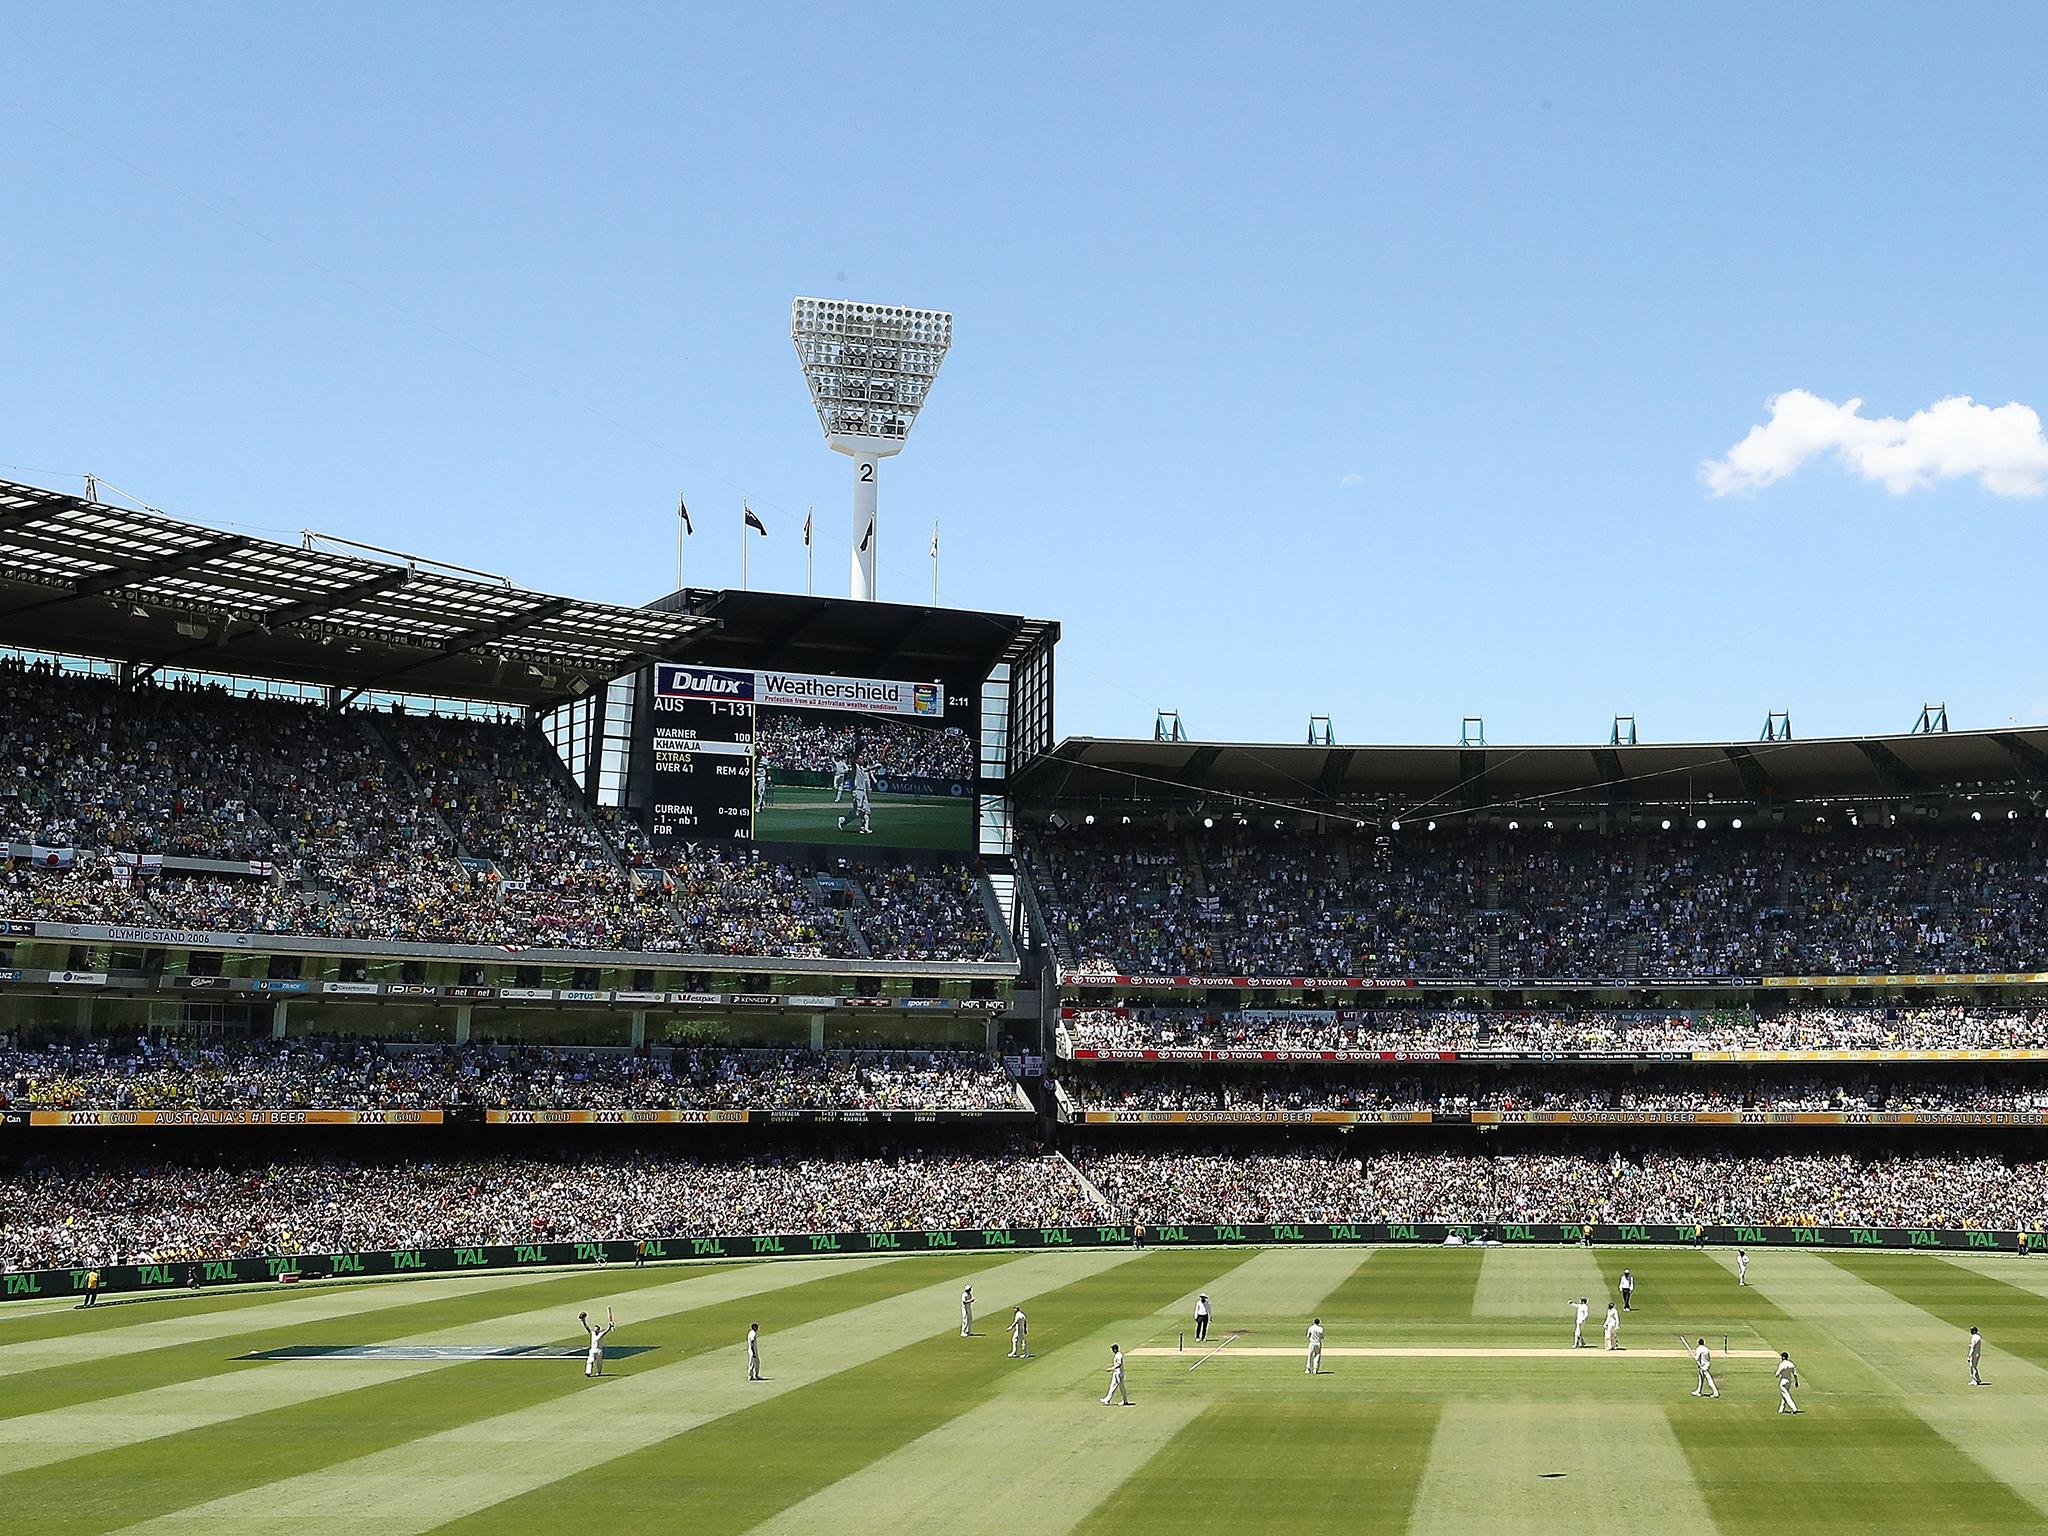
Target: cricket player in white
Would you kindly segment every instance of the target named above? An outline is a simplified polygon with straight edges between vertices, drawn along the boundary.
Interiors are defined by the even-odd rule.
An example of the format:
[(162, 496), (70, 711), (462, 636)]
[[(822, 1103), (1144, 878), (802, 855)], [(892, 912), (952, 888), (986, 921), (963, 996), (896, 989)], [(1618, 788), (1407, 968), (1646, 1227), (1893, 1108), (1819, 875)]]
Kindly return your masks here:
[(1029, 1356), (1026, 1345), (1027, 1325), (1026, 1316), (1022, 1308), (1015, 1309), (1011, 1326), (1012, 1346), (1009, 1356), (1013, 1358), (1025, 1358)]
[(1123, 1356), (1119, 1345), (1112, 1343), (1109, 1390), (1101, 1402), (1106, 1406), (1121, 1400), (1122, 1405), (1130, 1405), (1125, 1385)]
[(1746, 1276), (1749, 1265), (1749, 1261), (1746, 1250), (1738, 1249), (1737, 1257), (1738, 1286), (1746, 1286), (1747, 1282)]
[(1312, 1321), (1307, 1331), (1308, 1348), (1305, 1373), (1312, 1375), (1319, 1374), (1324, 1336), (1324, 1329), (1318, 1317)]
[(1583, 1331), (1590, 1312), (1587, 1298), (1581, 1296), (1573, 1306), (1574, 1327), (1572, 1345), (1573, 1349), (1586, 1348)]
[(1798, 1409), (1790, 1390), (1800, 1383), (1796, 1365), (1790, 1361), (1789, 1353), (1781, 1352), (1780, 1362), (1776, 1370), (1777, 1381), (1781, 1398), (1779, 1413), (1799, 1413)]
[(602, 1376), (603, 1350), (603, 1341), (616, 1324), (609, 1309), (606, 1322), (601, 1328), (591, 1322), (587, 1313), (579, 1313), (579, 1321), (589, 1334), (589, 1342), (585, 1373), (587, 1379)]
[(1711, 1374), (1711, 1352), (1704, 1339), (1700, 1338), (1693, 1352), (1698, 1372), (1698, 1384), (1691, 1395), (1698, 1396), (1706, 1395), (1718, 1399), (1720, 1394)]
[(1603, 1328), (1604, 1340), (1604, 1348), (1609, 1351), (1618, 1351), (1619, 1312), (1611, 1301), (1607, 1309)]
[(972, 1333), (972, 1320), (973, 1296), (971, 1285), (963, 1289), (961, 1301), (961, 1337), (969, 1337)]
[(755, 789), (756, 793), (755, 804), (757, 810), (767, 807), (770, 801), (772, 786), (772, 777), (769, 765), (762, 763), (756, 765), (755, 780)]
[(757, 1322), (750, 1324), (747, 1336), (748, 1378), (751, 1383), (763, 1380), (761, 1372), (758, 1340), (759, 1326)]
[(1984, 1386), (1980, 1372), (1981, 1353), (1983, 1341), (1978, 1329), (1973, 1326), (1970, 1330), (1968, 1349), (1969, 1384), (1974, 1387)]
[(848, 787), (850, 770), (847, 761), (843, 758), (837, 758), (833, 764), (833, 776), (834, 802), (837, 803), (843, 800)]
[(1194, 1316), (1196, 1328), (1196, 1337), (1198, 1342), (1206, 1340), (1212, 1315), (1212, 1309), (1207, 1293), (1200, 1293), (1195, 1305)]
[(852, 817), (843, 816), (838, 819), (839, 829), (845, 830), (849, 819), (857, 821), (859, 833), (871, 834), (871, 794), (874, 776), (865, 764), (857, 763), (852, 768)]
[(1622, 1310), (1627, 1311), (1632, 1310), (1631, 1305), (1632, 1295), (1635, 1283), (1630, 1269), (1623, 1269), (1618, 1286), (1620, 1294)]

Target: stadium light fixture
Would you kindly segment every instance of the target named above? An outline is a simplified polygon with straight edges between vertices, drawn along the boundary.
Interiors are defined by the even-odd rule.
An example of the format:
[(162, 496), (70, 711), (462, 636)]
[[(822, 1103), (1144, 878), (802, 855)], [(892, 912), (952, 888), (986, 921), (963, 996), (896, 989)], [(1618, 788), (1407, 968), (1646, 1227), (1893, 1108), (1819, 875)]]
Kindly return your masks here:
[(1696, 830), (1704, 831), (1707, 827), (1707, 821), (1703, 818), (1696, 819)]
[(1672, 823), (1668, 818), (1661, 821), (1661, 829), (1667, 831), (1671, 829)]
[(951, 313), (799, 296), (792, 302), (791, 337), (829, 448), (855, 459), (850, 594), (856, 600), (874, 599), (878, 468), (880, 459), (900, 453), (951, 344)]
[(1202, 824), (1205, 829), (1213, 829), (1214, 825), (1214, 821), (1212, 817), (1204, 816)]
[(1090, 826), (1094, 825), (1096, 819), (1093, 813), (1089, 813), (1084, 816), (1084, 823)]
[[(1398, 833), (1401, 829), (1402, 823), (1398, 820), (1393, 820), (1390, 824), (1390, 830)], [(1364, 825), (1362, 821), (1357, 824), (1361, 827)]]
[(1433, 819), (1426, 824), (1426, 830), (1432, 832), (1437, 829), (1437, 824)]
[(1731, 820), (1731, 827), (1736, 830), (1740, 830), (1743, 825), (1742, 819), (1738, 817)]

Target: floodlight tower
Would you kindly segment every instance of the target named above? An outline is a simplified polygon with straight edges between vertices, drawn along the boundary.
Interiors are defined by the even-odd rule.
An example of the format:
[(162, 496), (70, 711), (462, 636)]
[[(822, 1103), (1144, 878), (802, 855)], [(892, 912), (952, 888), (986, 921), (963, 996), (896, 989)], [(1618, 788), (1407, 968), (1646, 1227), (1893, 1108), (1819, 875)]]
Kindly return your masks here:
[(799, 297), (792, 304), (791, 336), (829, 447), (855, 459), (850, 595), (857, 600), (874, 599), (878, 463), (900, 452), (950, 345), (952, 316), (945, 312)]

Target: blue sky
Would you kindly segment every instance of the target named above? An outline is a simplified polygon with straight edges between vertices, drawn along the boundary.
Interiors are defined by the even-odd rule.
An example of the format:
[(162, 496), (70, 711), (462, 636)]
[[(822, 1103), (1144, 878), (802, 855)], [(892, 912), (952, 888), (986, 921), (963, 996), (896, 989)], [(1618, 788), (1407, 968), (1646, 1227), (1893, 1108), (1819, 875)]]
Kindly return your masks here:
[(1716, 497), (1700, 476), (1792, 389), (1902, 419), (1950, 396), (2042, 406), (2046, 12), (2023, 6), (1211, 8), (838, 6), (812, 8), (250, 7), (48, 7), (13, 24), (0, 124), (9, 234), (1, 244), (0, 473), (54, 485), (85, 469), (193, 521), (334, 532), (485, 567), (553, 592), (638, 603), (672, 586), (675, 494), (693, 506), (692, 584), (737, 584), (742, 494), (773, 530), (752, 552), (753, 583), (802, 591), (801, 517), (819, 508), (819, 591), (844, 592), (850, 467), (824, 447), (786, 337), (797, 292), (952, 309), (956, 344), (905, 454), (882, 469), (882, 597), (926, 600), (930, 522), (941, 520), (943, 600), (1062, 620), (1061, 732), (1141, 735), (1170, 706), (1199, 738), (1298, 739), (1316, 711), (1347, 741), (1449, 741), (1472, 713), (1496, 742), (1603, 740), (1613, 714), (1634, 713), (1645, 740), (1753, 738), (1769, 709), (1789, 709), (1799, 735), (1906, 728), (1923, 701), (1946, 701), (1957, 728), (2048, 718), (2037, 614), (2043, 499), (1990, 491), (1968, 470), (1902, 495), (1825, 452), (1762, 488)]

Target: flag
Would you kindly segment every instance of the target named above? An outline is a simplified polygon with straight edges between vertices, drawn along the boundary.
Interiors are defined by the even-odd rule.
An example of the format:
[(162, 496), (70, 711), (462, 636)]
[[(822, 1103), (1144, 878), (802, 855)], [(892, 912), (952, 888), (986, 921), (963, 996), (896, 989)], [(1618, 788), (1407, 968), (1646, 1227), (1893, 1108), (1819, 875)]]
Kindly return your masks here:
[(812, 543), (813, 512), (808, 510), (803, 529), (803, 543), (806, 548), (810, 547)]
[(694, 535), (694, 528), (683, 497), (679, 492), (678, 507), (678, 515), (686, 535)]
[(875, 533), (875, 522), (872, 516), (859, 546), (861, 552), (867, 551)]
[(70, 847), (54, 847), (39, 845), (31, 845), (31, 862), (36, 866), (48, 869), (67, 869), (73, 867), (76, 851)]
[(758, 516), (743, 502), (744, 523), (745, 527), (751, 527), (765, 536), (767, 532), (764, 524)]

